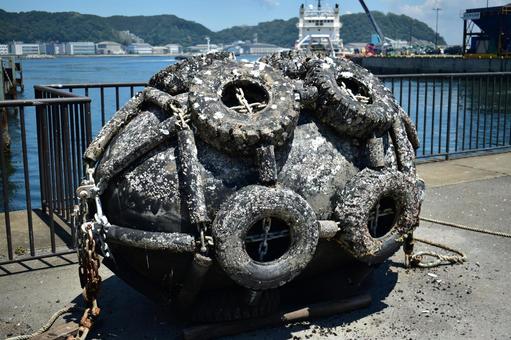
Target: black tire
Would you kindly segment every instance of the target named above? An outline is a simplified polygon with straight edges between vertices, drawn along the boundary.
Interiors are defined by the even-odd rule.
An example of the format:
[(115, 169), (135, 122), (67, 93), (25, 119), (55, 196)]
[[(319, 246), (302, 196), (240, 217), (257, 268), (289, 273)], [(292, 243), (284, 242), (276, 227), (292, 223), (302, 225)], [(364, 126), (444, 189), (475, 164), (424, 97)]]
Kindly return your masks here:
[(249, 305), (246, 300), (246, 290), (242, 290), (214, 292), (206, 292), (199, 297), (198, 301), (193, 308), (191, 316), (191, 321), (198, 323), (222, 322), (263, 317), (274, 313), (279, 310), (280, 302), (280, 296), (279, 291), (275, 289), (267, 290), (261, 292), (261, 296), (256, 304)]
[[(345, 59), (336, 59), (334, 63), (330, 58), (325, 61), (314, 62), (306, 78), (305, 85), (318, 87), (318, 97), (316, 113), (322, 121), (339, 132), (357, 138), (367, 138), (375, 134), (379, 135), (389, 128), (394, 120), (400, 113), (395, 103), (392, 94), (387, 90), (378, 78), (365, 69)], [(350, 93), (367, 98), (368, 102), (353, 97)]]
[[(314, 211), (302, 197), (288, 189), (271, 188), (255, 185), (246, 187), (232, 195), (221, 207), (212, 226), (212, 230), (215, 246), (216, 257), (220, 265), (230, 278), (243, 287), (255, 290), (261, 290), (275, 288), (281, 286), (295, 278), (307, 265), (314, 255), (319, 237), (319, 226)], [(270, 218), (274, 221), (281, 221), (289, 230), (288, 246), (278, 250), (282, 255), (268, 262), (257, 261), (249, 255), (245, 241), (252, 227), (256, 228), (257, 223), (266, 218)]]
[(166, 92), (172, 95), (177, 95), (185, 93), (189, 91), (190, 85), (193, 79), (199, 72), (202, 68), (212, 63), (216, 60), (221, 60), (234, 59), (233, 53), (223, 52), (218, 53), (213, 53), (204, 55), (196, 56), (190, 58), (169, 66), (156, 73), (149, 81), (149, 86), (153, 87)]
[[(284, 145), (296, 126), (299, 115), (299, 96), (294, 92), (295, 88), (292, 82), (264, 63), (238, 63), (227, 61), (213, 63), (202, 70), (201, 74), (197, 75), (190, 90), (189, 98), (192, 115), (192, 120), (201, 138), (220, 150), (235, 154), (250, 154), (258, 147), (262, 145), (272, 145), (279, 146)], [(259, 108), (254, 108), (252, 114), (239, 112), (229, 107), (240, 106), (235, 92), (239, 87), (243, 90), (248, 103), (260, 102), (265, 104)]]
[[(369, 264), (375, 264), (380, 263), (395, 253), (400, 247), (404, 240), (404, 236), (411, 232), (417, 226), (420, 206), (415, 182), (402, 173), (394, 170), (386, 169), (379, 171), (364, 169), (350, 180), (339, 196), (334, 213), (335, 219), (339, 221), (341, 230), (336, 237), (337, 241), (342, 245), (355, 257)], [(386, 221), (384, 213), (380, 224), (371, 231), (369, 227), (371, 212), (378, 204), (392, 207), (394, 214), (388, 215)]]
[(310, 62), (313, 60), (317, 60), (319, 56), (310, 51), (290, 50), (262, 57), (259, 61), (269, 65), (276, 69), (280, 70), (287, 76), (292, 79), (304, 79), (309, 69)]

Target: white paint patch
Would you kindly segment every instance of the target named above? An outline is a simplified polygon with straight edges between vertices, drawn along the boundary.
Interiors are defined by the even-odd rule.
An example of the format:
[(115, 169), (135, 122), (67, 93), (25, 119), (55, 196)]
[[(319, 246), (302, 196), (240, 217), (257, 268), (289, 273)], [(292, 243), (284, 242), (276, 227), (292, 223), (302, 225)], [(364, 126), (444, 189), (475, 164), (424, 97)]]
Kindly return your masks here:
[(194, 78), (193, 82), (196, 84), (200, 85), (204, 83), (203, 82), (202, 80), (198, 78)]
[(277, 105), (272, 105), (271, 108), (275, 110), (276, 108), (277, 110)]
[(213, 116), (216, 119), (221, 119), (225, 116), (224, 115), (223, 113), (218, 111), (219, 112), (215, 112)]
[(197, 103), (194, 103), (193, 105), (193, 109), (197, 109), (201, 106)]
[(346, 78), (351, 78), (355, 75), (351, 72), (341, 72), (340, 75), (341, 77)]
[(327, 63), (322, 63), (321, 66), (322, 69), (330, 69), (331, 65)]
[(260, 77), (260, 71), (256, 70), (254, 70), (250, 72), (251, 75), (255, 77)]
[(259, 63), (259, 71), (263, 71), (266, 67), (267, 65), (263, 63)]

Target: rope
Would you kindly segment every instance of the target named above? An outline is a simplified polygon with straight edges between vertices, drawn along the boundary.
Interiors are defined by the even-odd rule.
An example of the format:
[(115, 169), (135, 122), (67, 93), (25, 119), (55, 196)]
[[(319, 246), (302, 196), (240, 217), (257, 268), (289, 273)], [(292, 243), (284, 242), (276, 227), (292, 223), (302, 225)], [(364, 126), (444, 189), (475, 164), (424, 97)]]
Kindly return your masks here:
[(422, 217), (419, 218), (424, 221), (442, 225), (461, 229), (476, 232), (502, 237), (511, 238), (511, 234), (507, 233), (494, 231), (484, 228), (476, 227), (472, 227), (454, 223), (433, 219)]
[[(423, 251), (415, 253), (410, 256), (410, 263), (412, 266), (424, 268), (430, 268), (435, 267), (446, 264), (460, 264), (466, 261), (467, 259), (466, 255), (461, 251), (453, 248), (444, 244), (418, 238), (414, 237), (413, 240), (422, 243), (426, 244), (449, 251), (458, 254), (456, 255), (445, 255), (430, 251)], [(432, 257), (437, 259), (432, 261), (427, 262), (423, 262), (425, 257)]]
[(33, 333), (29, 335), (23, 335), (12, 337), (5, 340), (26, 340), (41, 334), (45, 332), (50, 329), (50, 328), (57, 319), (64, 314), (75, 310), (78, 308), (75, 306), (69, 306), (59, 310), (52, 315), (46, 324), (43, 325), (40, 329)]
[[(466, 255), (461, 251), (448, 246), (444, 244), (413, 237), (413, 240), (422, 243), (426, 244), (449, 251), (458, 255), (445, 255), (430, 251), (423, 251), (412, 254), (409, 255), (409, 262), (412, 266), (424, 268), (430, 268), (446, 264), (459, 264), (465, 262), (467, 259)], [(420, 217), (421, 220), (432, 223), (464, 230), (486, 234), (508, 238), (511, 238), (511, 234), (507, 233), (490, 230), (486, 228), (468, 226), (424, 217)], [(437, 259), (435, 260), (427, 262), (423, 262), (425, 257), (432, 257)]]

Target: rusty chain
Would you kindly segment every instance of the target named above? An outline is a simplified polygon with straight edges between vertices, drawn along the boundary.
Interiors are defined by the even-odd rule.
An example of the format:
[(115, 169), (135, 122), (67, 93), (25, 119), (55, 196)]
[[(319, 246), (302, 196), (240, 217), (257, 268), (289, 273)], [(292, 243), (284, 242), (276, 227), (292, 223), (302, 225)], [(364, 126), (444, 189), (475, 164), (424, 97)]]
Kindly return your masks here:
[[(108, 225), (108, 222), (102, 213), (102, 210), (97, 193), (98, 191), (93, 176), (93, 169), (86, 168), (87, 178), (77, 190), (77, 194), (80, 200), (80, 204), (77, 210), (79, 215), (76, 219), (81, 221), (82, 223), (78, 231), (77, 244), (79, 268), (79, 278), (81, 286), (83, 290), (82, 294), (87, 305), (80, 320), (79, 328), (75, 336), (69, 336), (67, 340), (84, 340), (88, 334), (100, 312), (97, 301), (102, 281), (99, 271), (100, 265), (100, 258), (97, 252), (97, 248), (96, 237), (101, 238), (101, 232), (102, 225)], [(96, 206), (96, 213), (93, 221), (86, 221), (89, 214), (88, 199), (92, 199)], [(108, 255), (108, 250), (100, 239), (101, 250)]]

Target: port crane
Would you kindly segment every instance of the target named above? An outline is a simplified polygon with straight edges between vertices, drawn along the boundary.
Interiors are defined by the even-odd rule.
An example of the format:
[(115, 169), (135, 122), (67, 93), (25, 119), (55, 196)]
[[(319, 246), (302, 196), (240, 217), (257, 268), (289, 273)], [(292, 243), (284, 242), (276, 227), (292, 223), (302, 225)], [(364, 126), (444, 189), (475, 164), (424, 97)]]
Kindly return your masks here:
[(385, 46), (386, 41), (383, 32), (377, 23), (369, 9), (366, 4), (364, 0), (359, 0), (360, 3), (368, 17), (372, 25), (379, 37), (382, 46)]

